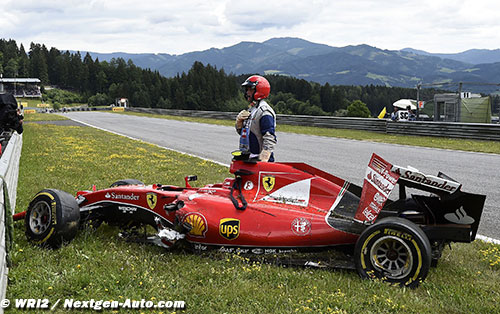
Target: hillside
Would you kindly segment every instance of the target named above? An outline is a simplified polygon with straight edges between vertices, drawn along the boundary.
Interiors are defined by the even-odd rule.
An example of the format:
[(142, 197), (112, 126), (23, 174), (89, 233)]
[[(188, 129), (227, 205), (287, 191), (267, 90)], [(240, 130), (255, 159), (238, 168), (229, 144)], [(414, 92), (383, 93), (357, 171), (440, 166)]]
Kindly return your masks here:
[(422, 55), (433, 56), (450, 59), (467, 63), (473, 64), (492, 63), (496, 63), (500, 62), (500, 49), (489, 50), (487, 49), (471, 49), (463, 52), (457, 53), (431, 53), (424, 51), (410, 48), (406, 48), (401, 51), (411, 52)]
[[(375, 85), (413, 87), (419, 82), (429, 83), (447, 81), (500, 82), (500, 50), (470, 50), (461, 54), (451, 55), (432, 54), (410, 48), (399, 51), (384, 50), (366, 45), (335, 47), (319, 44), (296, 38), (275, 38), (262, 42), (241, 42), (235, 45), (220, 49), (213, 48), (207, 50), (187, 53), (180, 55), (158, 54), (134, 54), (120, 53), (102, 54), (90, 52), (93, 57), (103, 61), (119, 57), (132, 60), (139, 67), (157, 70), (163, 75), (169, 77), (189, 70), (195, 61), (213, 65), (219, 69), (223, 68), (226, 73), (242, 74), (251, 73), (283, 74), (321, 83), (352, 85)], [(456, 59), (469, 61), (474, 60), (474, 64)]]

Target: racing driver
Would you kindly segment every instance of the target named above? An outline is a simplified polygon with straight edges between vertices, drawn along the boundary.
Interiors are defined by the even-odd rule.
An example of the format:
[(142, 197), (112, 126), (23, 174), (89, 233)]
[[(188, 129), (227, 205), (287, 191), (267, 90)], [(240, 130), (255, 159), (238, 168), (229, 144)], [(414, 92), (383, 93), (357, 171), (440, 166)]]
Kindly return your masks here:
[(250, 158), (259, 158), (260, 161), (269, 162), (274, 162), (274, 147), (277, 141), (275, 136), (276, 120), (276, 115), (273, 109), (265, 100), (269, 95), (270, 91), (270, 84), (264, 77), (257, 75), (253, 75), (246, 79), (242, 84), (244, 91), (246, 100), (250, 102), (248, 110), (242, 110), (238, 115), (236, 119), (236, 129), (240, 136), (240, 151), (244, 153), (250, 153)]

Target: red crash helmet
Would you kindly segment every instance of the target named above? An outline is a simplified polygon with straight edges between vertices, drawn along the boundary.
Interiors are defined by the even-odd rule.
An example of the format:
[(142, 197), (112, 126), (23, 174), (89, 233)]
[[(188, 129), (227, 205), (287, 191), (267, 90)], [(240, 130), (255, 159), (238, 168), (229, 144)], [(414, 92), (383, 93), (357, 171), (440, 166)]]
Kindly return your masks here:
[(257, 75), (253, 75), (246, 79), (244, 83), (242, 83), (242, 87), (246, 88), (248, 87), (254, 89), (255, 89), (255, 91), (253, 95), (253, 100), (257, 101), (260, 100), (264, 99), (268, 97), (270, 92), (270, 83), (264, 77)]

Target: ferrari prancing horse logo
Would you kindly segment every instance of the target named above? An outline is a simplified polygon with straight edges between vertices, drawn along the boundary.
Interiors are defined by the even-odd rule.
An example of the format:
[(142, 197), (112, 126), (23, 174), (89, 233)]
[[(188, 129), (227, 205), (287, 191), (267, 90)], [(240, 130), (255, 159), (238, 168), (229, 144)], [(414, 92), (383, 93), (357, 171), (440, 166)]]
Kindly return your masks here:
[(265, 176), (262, 178), (262, 182), (264, 189), (268, 192), (269, 192), (274, 188), (275, 182), (275, 177), (273, 176)]
[(146, 197), (148, 206), (153, 210), (156, 206), (157, 202), (157, 194), (153, 192), (149, 192)]

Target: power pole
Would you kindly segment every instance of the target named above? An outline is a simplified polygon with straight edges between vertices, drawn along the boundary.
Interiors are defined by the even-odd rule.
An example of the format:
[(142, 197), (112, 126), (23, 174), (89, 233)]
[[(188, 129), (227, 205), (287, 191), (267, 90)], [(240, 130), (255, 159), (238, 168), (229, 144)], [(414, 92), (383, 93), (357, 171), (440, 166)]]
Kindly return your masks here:
[(463, 82), (459, 82), (458, 93), (458, 102), (455, 113), (455, 122), (461, 121), (460, 120), (462, 96), (461, 94), (462, 92)]
[(418, 83), (417, 86), (417, 100), (416, 117), (417, 122), (419, 118), (419, 105), (420, 99), (419, 92), (420, 94), (421, 83)]

